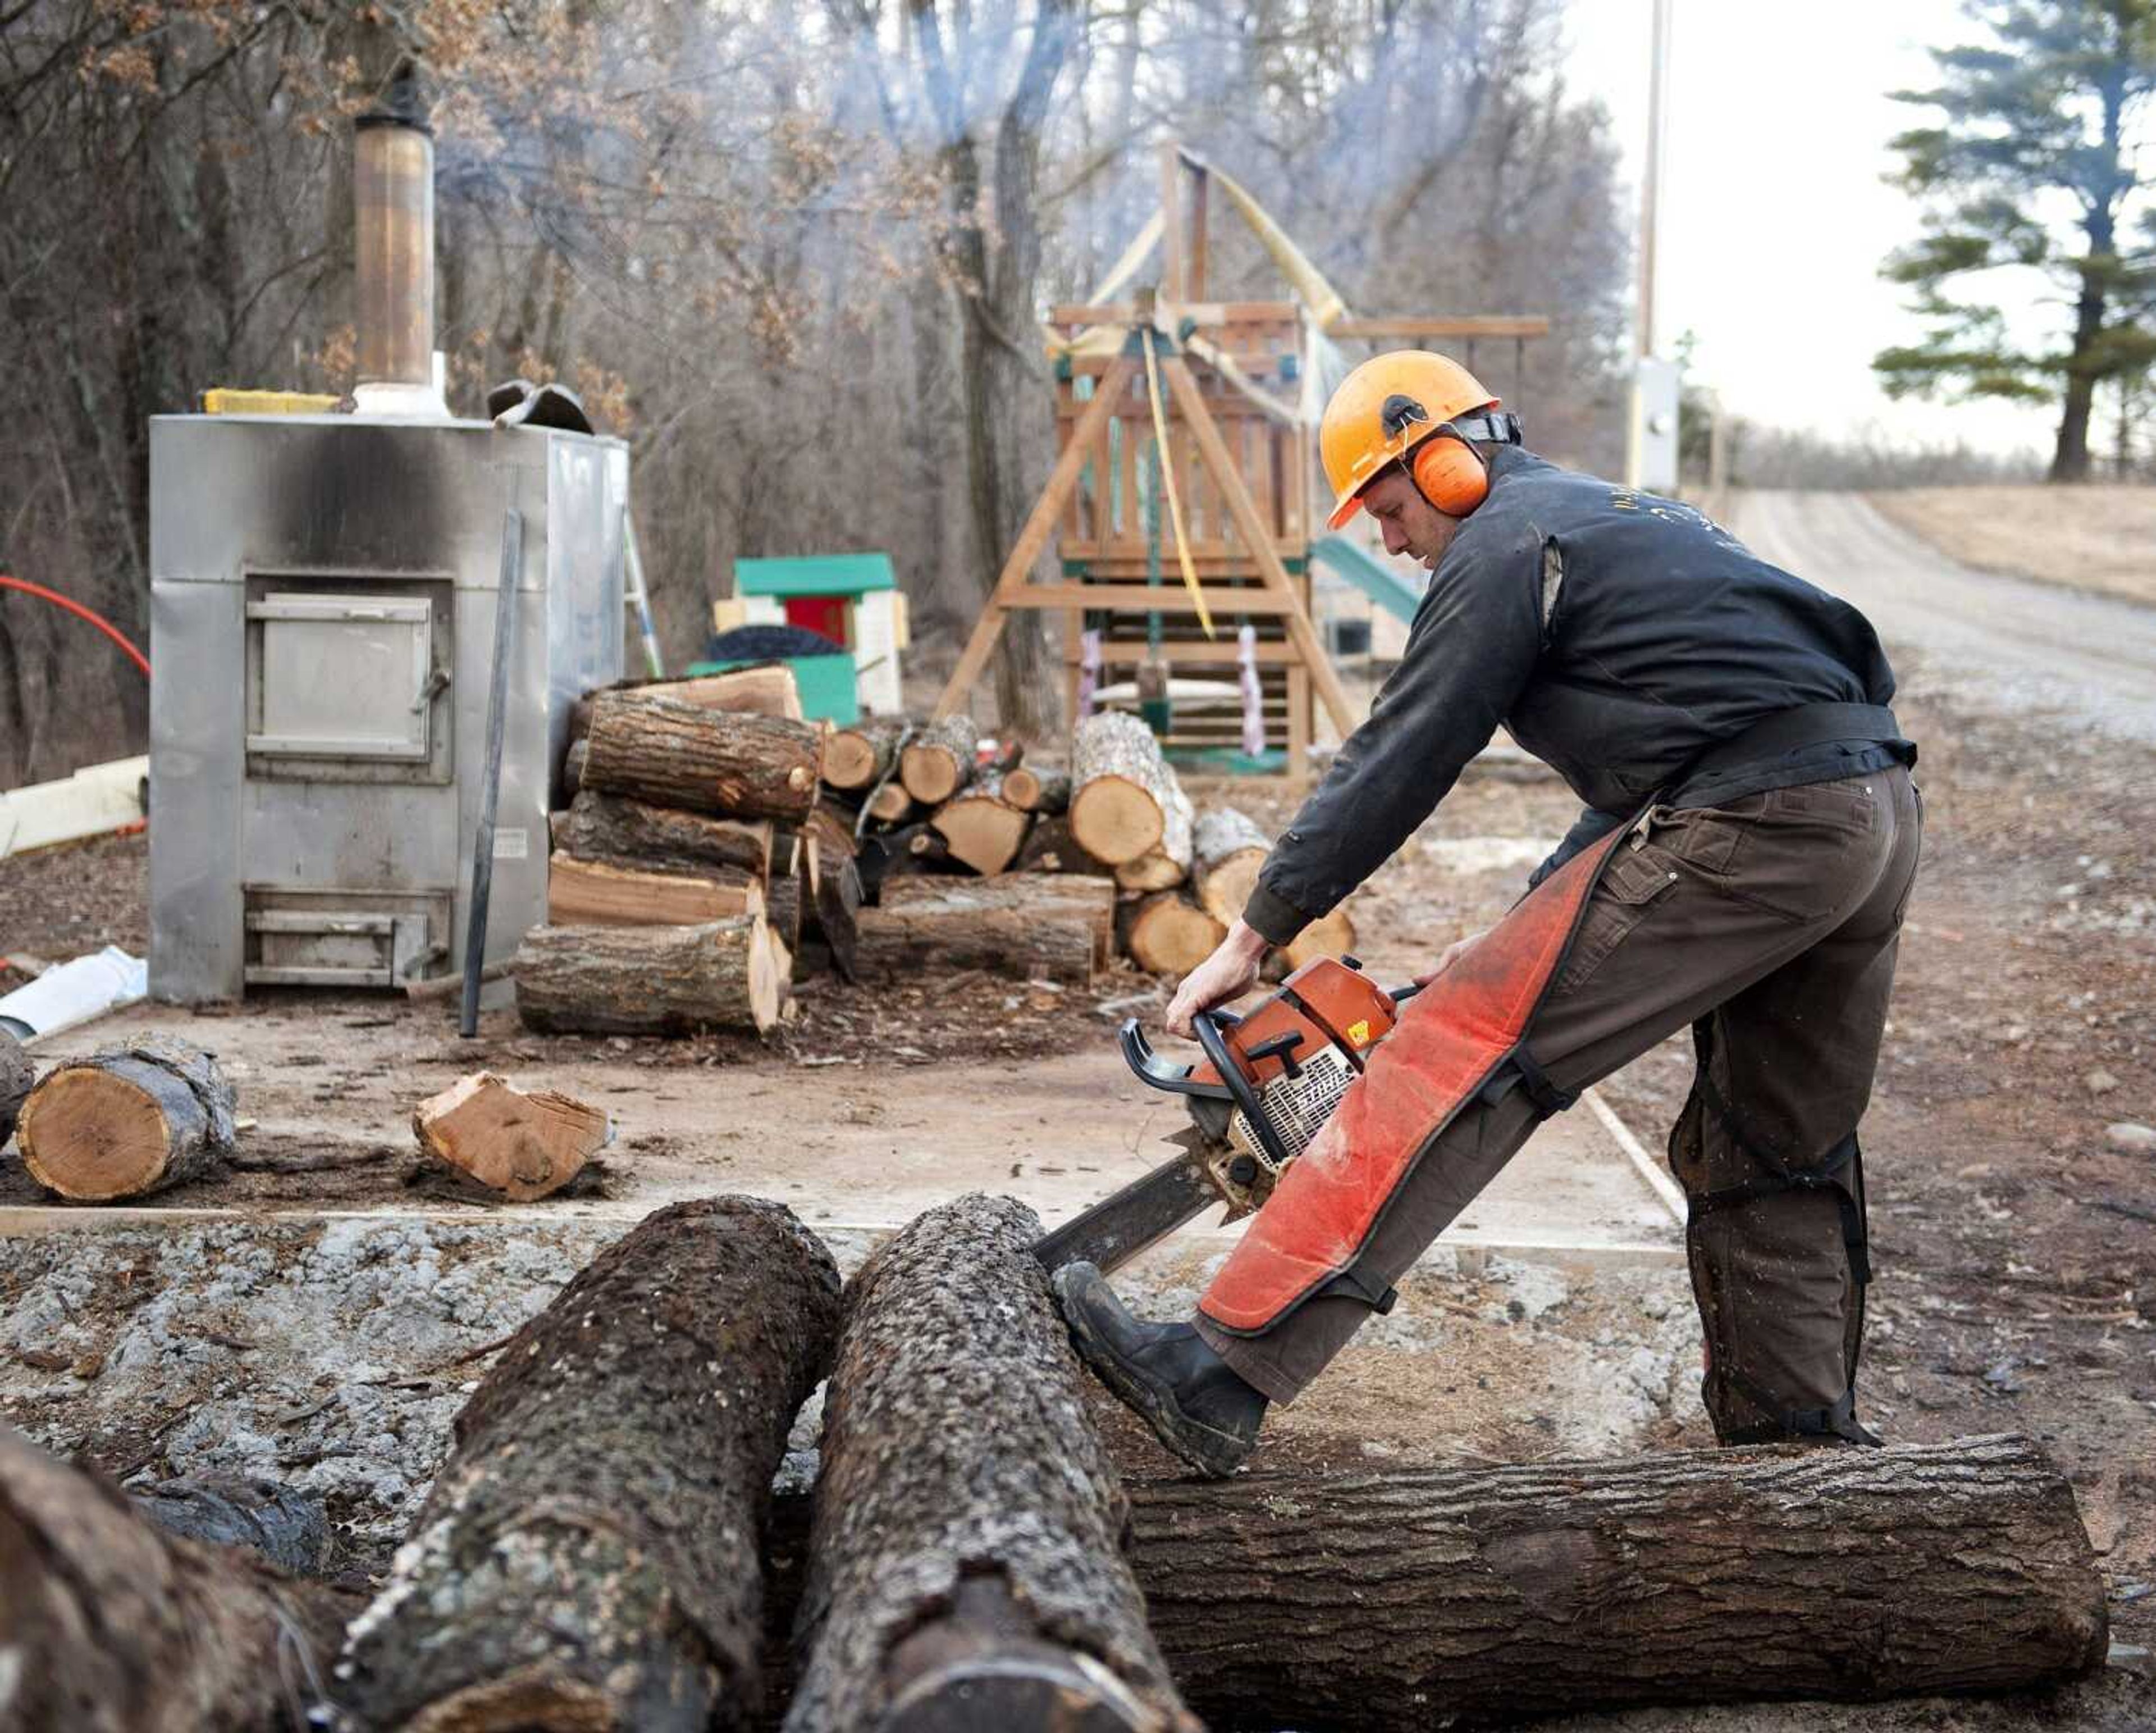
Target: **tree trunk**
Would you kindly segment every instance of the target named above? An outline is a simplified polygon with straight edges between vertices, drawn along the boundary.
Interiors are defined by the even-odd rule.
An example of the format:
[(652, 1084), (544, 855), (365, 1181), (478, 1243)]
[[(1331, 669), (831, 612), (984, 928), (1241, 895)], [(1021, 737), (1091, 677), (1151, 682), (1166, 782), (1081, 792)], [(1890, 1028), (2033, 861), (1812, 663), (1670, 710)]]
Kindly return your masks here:
[(544, 1198), (568, 1184), (613, 1137), (607, 1113), (572, 1097), (552, 1091), (521, 1092), (499, 1076), (482, 1072), (468, 1076), (420, 1103), (413, 1114), (413, 1132), (423, 1152), (490, 1190), (521, 1203)]
[(72, 1200), (94, 1202), (148, 1195), (213, 1172), (230, 1155), (235, 1142), (235, 1093), (209, 1055), (167, 1036), (146, 1035), (83, 1061), (63, 1063), (48, 1072), (23, 1103), (18, 1144), (29, 1174), (40, 1185)]
[(22, 1105), (35, 1082), (35, 1064), (13, 1032), (0, 1030), (0, 1146), (4, 1146), (14, 1133)]
[(244, 1733), (285, 1724), (289, 1679), (328, 1676), (346, 1607), (336, 1592), (290, 1576), (249, 1550), (208, 1545), (165, 1532), (103, 1477), (64, 1463), (0, 1426), (0, 1655), (6, 1655), (9, 1694), (0, 1714), (10, 1728), (66, 1730), (66, 1733)]
[(859, 918), (860, 954), (864, 972), (892, 976), (916, 972), (976, 969), (1081, 985), (1089, 984), (1112, 942), (1113, 890), (1109, 882), (1065, 876), (1008, 875), (986, 881), (915, 877), (891, 879), (885, 883), (880, 908), (862, 910)]
[(764, 880), (738, 867), (707, 866), (691, 872), (660, 872), (588, 861), (557, 852), (548, 861), (548, 921), (552, 925), (681, 926), (755, 915), (766, 911), (767, 896)]
[(359, 1727), (493, 1730), (630, 1728), (684, 1733), (745, 1725), (760, 1709), (761, 1530), (793, 1417), (829, 1364), (839, 1318), (839, 1280), (828, 1251), (780, 1205), (729, 1196), (670, 1205), (597, 1257), (505, 1350), (456, 1422), (454, 1447), (377, 1601), (353, 1626), (341, 1672), (343, 1700)]
[(1241, 914), (1270, 850), (1270, 842), (1261, 830), (1243, 813), (1231, 807), (1211, 810), (1199, 816), (1194, 830), (1194, 882), (1201, 906), (1224, 926), (1231, 925)]
[(764, 920), (759, 916), (693, 927), (542, 927), (528, 932), (511, 961), (520, 1015), (527, 1026), (548, 1033), (689, 1034), (711, 1026), (767, 1031), (777, 1022), (784, 1002), (786, 974)]
[(2081, 270), (2073, 336), (2066, 366), (2066, 386), (2054, 458), (2047, 479), (2055, 484), (2086, 482), (2090, 472), (2088, 426), (2104, 358), (2100, 352), (2106, 336), (2103, 327), (2107, 298), (2102, 272), (2115, 248), (2114, 225), (2107, 212), (2094, 211), (2085, 219), (2090, 252)]
[(1004, 779), (992, 774), (976, 783), (942, 807), (930, 821), (933, 829), (946, 839), (951, 856), (985, 877), (1005, 872), (1018, 854), (1030, 822), (1029, 815), (1004, 798)]
[(797, 824), (814, 806), (822, 760), (824, 726), (736, 712), (706, 710), (679, 701), (622, 691), (599, 693), (594, 705), (583, 779), (585, 785), (668, 805), (742, 818), (771, 818)]
[(1138, 967), (1148, 973), (1183, 976), (1204, 960), (1225, 937), (1225, 926), (1179, 892), (1168, 889), (1121, 906), (1118, 923), (1123, 937), (1123, 950)]
[(1024, 765), (1009, 772), (1004, 780), (1004, 797), (1021, 810), (1034, 814), (1057, 815), (1068, 810), (1072, 783), (1068, 772)]
[(1151, 1733), (1198, 1733), (1146, 1628), (1144, 1603), (1121, 1555), (1125, 1507), (1116, 1474), (1080, 1392), (1082, 1378), (1030, 1247), (1041, 1229), (1033, 1212), (1011, 1200), (974, 1195), (927, 1213), (875, 1254), (849, 1288), (844, 1331), (826, 1401), (808, 1586), (797, 1632), (806, 1666), (784, 1725), (788, 1733), (843, 1733), (873, 1727), (907, 1733), (1145, 1729)]
[(867, 789), (891, 770), (897, 758), (898, 743), (910, 725), (901, 717), (872, 717), (850, 728), (835, 731), (827, 751), (824, 774), (824, 780), (834, 788), (850, 792)]
[[(1134, 862), (1158, 848), (1179, 856), (1186, 866), (1190, 858), (1188, 805), (1152, 734), (1139, 719), (1121, 712), (1102, 712), (1081, 723), (1074, 740), (1072, 772), (1073, 793), (1069, 810), (1072, 834), (1089, 852), (1112, 866)], [(1179, 836), (1173, 831), (1178, 811), (1183, 815)]]
[(720, 819), (588, 789), (578, 794), (567, 812), (558, 816), (552, 832), (555, 849), (583, 859), (657, 872), (697, 872), (709, 867), (729, 867), (762, 878), (770, 869), (773, 829), (768, 820), (747, 821)]
[(978, 733), (972, 717), (961, 715), (921, 725), (899, 755), (899, 779), (908, 794), (924, 805), (935, 805), (952, 798), (973, 775)]
[(1640, 1705), (1997, 1690), (2057, 1679), (2100, 1667), (2107, 1650), (2104, 1588), (2066, 1482), (2030, 1440), (1997, 1437), (1894, 1449), (1692, 1451), (1613, 1462), (1526, 1464), (1497, 1469), (1248, 1473), (1225, 1487), (1187, 1479), (1135, 1485), (1132, 1558), (1161, 1643), (1192, 1704), (1217, 1727), (1393, 1730)]

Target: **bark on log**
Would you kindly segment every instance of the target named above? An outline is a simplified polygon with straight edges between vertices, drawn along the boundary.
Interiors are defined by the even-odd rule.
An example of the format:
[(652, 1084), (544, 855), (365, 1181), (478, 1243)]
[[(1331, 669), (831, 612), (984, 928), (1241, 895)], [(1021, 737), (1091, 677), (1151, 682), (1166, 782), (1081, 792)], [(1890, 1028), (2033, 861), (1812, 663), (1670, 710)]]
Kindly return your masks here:
[(554, 848), (582, 859), (660, 872), (699, 872), (711, 867), (729, 868), (761, 878), (770, 871), (773, 828), (768, 821), (721, 819), (593, 790), (580, 791), (566, 814), (558, 815), (553, 828)]
[(767, 1031), (780, 1017), (786, 980), (766, 923), (759, 916), (694, 926), (654, 928), (606, 927), (538, 928), (527, 933), (511, 961), (520, 1015), (527, 1026), (543, 1032), (686, 1034), (711, 1026)]
[(821, 940), (830, 953), (834, 969), (843, 980), (850, 983), (859, 980), (858, 918), (862, 902), (862, 886), (856, 863), (850, 857), (825, 863), (813, 908), (813, 936)]
[(583, 791), (589, 753), (588, 739), (578, 739), (571, 743), (565, 754), (562, 781), (562, 794), (572, 801)]
[(772, 818), (796, 824), (814, 807), (822, 761), (825, 726), (742, 712), (708, 710), (673, 699), (609, 691), (595, 700), (584, 778), (587, 785), (662, 805), (741, 818)]
[(1246, 1473), (1225, 1487), (1189, 1479), (1134, 1484), (1131, 1557), (1161, 1644), (1193, 1706), (1216, 1727), (1346, 1729), (1377, 1733), (1570, 1710), (1785, 1697), (1850, 1698), (2009, 1689), (2099, 1668), (2107, 1653), (2105, 1590), (2067, 1483), (2031, 1440), (1994, 1437), (1881, 1450), (1691, 1451), (1608, 1462), (1525, 1464), (1496, 1469)]
[(901, 717), (868, 717), (853, 727), (834, 731), (825, 758), (824, 780), (834, 788), (848, 791), (865, 790), (890, 772), (896, 762), (900, 741), (910, 725)]
[(760, 1708), (761, 1529), (793, 1417), (830, 1362), (840, 1288), (829, 1252), (780, 1205), (730, 1196), (674, 1205), (654, 1214), (593, 1261), (504, 1351), (456, 1422), (454, 1446), (380, 1596), (352, 1627), (339, 1673), (343, 1701), (362, 1729), (648, 1729), (666, 1733), (745, 1725)]
[(4, 1146), (14, 1133), (22, 1105), (35, 1082), (35, 1064), (11, 1031), (0, 1031), (0, 1146)]
[(1193, 832), (1193, 882), (1201, 907), (1226, 927), (1240, 917), (1271, 846), (1265, 833), (1243, 813), (1231, 807), (1209, 810), (1198, 817)]
[(880, 908), (862, 910), (858, 923), (860, 962), (865, 973), (890, 976), (926, 971), (982, 969), (1026, 979), (1039, 977), (1065, 984), (1088, 985), (1112, 943), (1113, 888), (1109, 881), (1060, 876), (1013, 874), (990, 880), (910, 877), (886, 880)]
[(1225, 937), (1227, 927), (1181, 892), (1171, 890), (1158, 892), (1120, 906), (1117, 917), (1124, 951), (1140, 969), (1156, 974), (1185, 975), (1204, 961)]
[(548, 922), (553, 925), (682, 926), (755, 915), (764, 912), (767, 898), (763, 881), (737, 867), (705, 867), (692, 872), (660, 872), (586, 860), (557, 852), (548, 861)]
[(1152, 847), (1136, 860), (1118, 865), (1113, 871), (1118, 885), (1127, 891), (1150, 892), (1173, 888), (1187, 882), (1194, 860), (1194, 822), (1192, 805), (1170, 769), (1162, 837)]
[(933, 806), (950, 799), (973, 776), (978, 734), (972, 717), (962, 715), (920, 725), (901, 753), (899, 779), (913, 799)]
[(423, 1152), (492, 1191), (522, 1203), (544, 1198), (568, 1184), (613, 1137), (608, 1114), (572, 1097), (552, 1091), (521, 1092), (499, 1076), (483, 1072), (467, 1076), (419, 1104), (413, 1113), (413, 1130)]
[(807, 1592), (797, 1633), (806, 1665), (784, 1725), (788, 1733), (843, 1733), (874, 1727), (901, 1733), (1024, 1733), (1038, 1729), (1197, 1733), (1146, 1628), (1144, 1605), (1119, 1551), (1125, 1509), (1116, 1473), (1088, 1412), (1078, 1367), (1029, 1247), (1041, 1229), (1033, 1212), (1012, 1200), (974, 1196), (928, 1212), (877, 1252), (848, 1290), (845, 1324), (826, 1401)]
[(843, 806), (821, 796), (803, 825), (803, 832), (815, 842), (819, 851), (819, 870), (839, 858), (852, 858), (858, 848), (855, 830), (856, 808)]
[(795, 832), (778, 851), (783, 861), (776, 864), (767, 896), (765, 918), (773, 936), (792, 953), (799, 949), (805, 911), (813, 894), (807, 884), (808, 861), (813, 850), (801, 836)]
[(234, 1473), (213, 1472), (173, 1478), (128, 1493), (136, 1510), (166, 1533), (210, 1545), (249, 1548), (281, 1569), (300, 1575), (312, 1575), (322, 1570), (328, 1535), (327, 1519), (320, 1500), (271, 1480)]
[(99, 1201), (148, 1195), (216, 1170), (231, 1154), (236, 1138), (234, 1091), (208, 1053), (168, 1037), (151, 1034), (49, 1071), (23, 1103), (18, 1144), (31, 1177), (48, 1190), (74, 1201)]
[(950, 856), (985, 877), (1005, 872), (1017, 856), (1031, 820), (1028, 814), (1009, 803), (1004, 796), (1004, 779), (992, 774), (977, 781), (942, 806), (930, 820), (932, 827), (946, 840)]
[(1111, 868), (1087, 852), (1071, 834), (1067, 814), (1036, 819), (1013, 866), (1013, 871), (1072, 873), (1091, 877), (1113, 877)]
[(1004, 797), (1021, 810), (1050, 815), (1062, 814), (1069, 806), (1072, 781), (1068, 772), (1026, 764), (1009, 771), (1004, 779)]
[[(602, 691), (660, 697), (708, 708), (748, 712), (800, 721), (803, 716), (797, 680), (792, 669), (778, 662), (673, 681), (631, 681), (619, 682)], [(580, 697), (571, 711), (568, 738), (574, 742), (588, 736), (594, 706), (601, 692), (593, 691)]]
[(0, 1426), (0, 1654), (8, 1657), (9, 1693), (0, 1714), (8, 1728), (66, 1730), (66, 1733), (244, 1733), (283, 1725), (295, 1687), (303, 1710), (318, 1706), (303, 1683), (310, 1674), (326, 1680), (346, 1609), (341, 1595), (290, 1576), (252, 1551), (206, 1545), (164, 1532), (105, 1478), (62, 1462)]
[[(1136, 861), (1158, 847), (1188, 866), (1190, 854), (1188, 808), (1153, 736), (1140, 719), (1122, 712), (1103, 712), (1080, 723), (1074, 738), (1071, 774), (1074, 791), (1069, 809), (1073, 836), (1096, 857), (1114, 866)], [(1179, 841), (1171, 835), (1180, 801), (1183, 817)]]

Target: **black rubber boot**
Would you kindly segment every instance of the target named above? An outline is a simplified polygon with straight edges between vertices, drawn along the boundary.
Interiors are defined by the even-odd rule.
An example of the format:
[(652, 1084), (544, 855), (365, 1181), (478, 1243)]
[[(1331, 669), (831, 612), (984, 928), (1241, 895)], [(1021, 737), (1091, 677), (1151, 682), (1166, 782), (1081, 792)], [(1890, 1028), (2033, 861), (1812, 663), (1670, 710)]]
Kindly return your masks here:
[(1253, 1449), (1268, 1399), (1237, 1375), (1188, 1324), (1151, 1324), (1132, 1317), (1095, 1265), (1082, 1262), (1061, 1267), (1050, 1278), (1060, 1307), (1081, 1355), (1111, 1392), (1146, 1420), (1165, 1447), (1206, 1476), (1220, 1478), (1232, 1473)]

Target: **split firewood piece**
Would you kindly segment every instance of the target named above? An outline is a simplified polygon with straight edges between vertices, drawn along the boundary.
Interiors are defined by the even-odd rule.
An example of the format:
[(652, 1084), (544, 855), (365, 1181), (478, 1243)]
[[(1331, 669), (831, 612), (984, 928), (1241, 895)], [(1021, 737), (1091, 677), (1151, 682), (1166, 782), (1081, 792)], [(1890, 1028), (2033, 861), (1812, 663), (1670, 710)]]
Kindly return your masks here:
[(697, 925), (671, 927), (542, 927), (528, 932), (511, 961), (521, 1018), (541, 1032), (620, 1034), (684, 1034), (710, 1027), (768, 1031), (783, 1010), (787, 978), (776, 942), (761, 915)]
[(4, 1146), (13, 1134), (23, 1101), (35, 1083), (35, 1064), (12, 1031), (0, 1031), (0, 1146)]
[(712, 867), (727, 868), (762, 878), (770, 869), (773, 829), (770, 821), (724, 819), (593, 790), (580, 791), (566, 813), (555, 815), (552, 839), (556, 850), (583, 859), (656, 872), (700, 872)]
[(1009, 770), (1004, 778), (1004, 797), (1019, 810), (1040, 815), (1058, 815), (1068, 810), (1071, 790), (1071, 778), (1067, 771), (1028, 764)]
[(985, 877), (1005, 872), (1017, 856), (1031, 820), (1029, 815), (1004, 799), (1005, 779), (993, 773), (977, 780), (942, 806), (930, 820), (932, 828), (946, 840), (950, 856)]
[[(1110, 866), (1123, 866), (1159, 847), (1188, 867), (1190, 850), (1188, 808), (1153, 736), (1140, 719), (1122, 712), (1104, 712), (1081, 721), (1075, 734), (1071, 771), (1073, 790), (1069, 810), (1073, 834), (1087, 851)], [(1178, 811), (1183, 815), (1180, 841), (1171, 835)]]
[[(1396, 1733), (1433, 1725), (1433, 1705), (1461, 1721), (1772, 1697), (1852, 1699), (2022, 1689), (2095, 1671), (2107, 1653), (2105, 1587), (2068, 1484), (2035, 1442), (1995, 1437), (1876, 1450), (1697, 1449), (1614, 1461), (1533, 1463), (1492, 1469), (1385, 1468), (1378, 1472), (1246, 1471), (1228, 1486), (1184, 1478), (1132, 1484), (1132, 1560), (1159, 1641), (1193, 1706), (1217, 1726), (1340, 1726)], [(1343, 1586), (1358, 1560), (1381, 1570), (1384, 1586)]]
[[(12, 1429), (0, 1426), (0, 1628), (9, 1691), (0, 1715), (8, 1728), (67, 1730), (67, 1733), (233, 1733), (233, 1730), (285, 1726), (294, 1681), (328, 1677), (348, 1608), (345, 1595), (285, 1572), (251, 1550), (204, 1544), (164, 1531), (105, 1477), (59, 1460)], [(326, 1708), (299, 1686), (306, 1709)]]
[(891, 772), (896, 762), (900, 742), (910, 725), (901, 717), (870, 717), (849, 728), (834, 730), (826, 757), (823, 778), (833, 788), (850, 792), (865, 789)]
[(1173, 888), (1183, 884), (1188, 877), (1194, 858), (1194, 816), (1190, 802), (1171, 772), (1161, 841), (1136, 860), (1116, 865), (1113, 872), (1119, 887), (1127, 891), (1150, 892)]
[(208, 1053), (169, 1037), (152, 1034), (51, 1069), (28, 1094), (22, 1108), (17, 1142), (29, 1174), (40, 1185), (72, 1201), (100, 1201), (147, 1195), (215, 1172), (230, 1154), (236, 1141), (235, 1093)]
[(1198, 817), (1194, 830), (1193, 883), (1202, 907), (1224, 926), (1232, 924), (1242, 913), (1271, 848), (1270, 841), (1252, 820), (1234, 807), (1209, 810)]
[(820, 774), (826, 724), (713, 709), (637, 692), (609, 692), (598, 694), (594, 702), (584, 781), (589, 786), (661, 805), (742, 818), (772, 818), (795, 824), (814, 807)]
[(493, 1191), (521, 1203), (543, 1198), (568, 1184), (613, 1137), (608, 1114), (572, 1097), (552, 1091), (521, 1092), (503, 1077), (485, 1072), (469, 1075), (418, 1105), (413, 1116), (413, 1132), (423, 1151)]
[[(794, 671), (782, 663), (772, 663), (716, 674), (668, 681), (626, 681), (602, 690), (664, 697), (706, 708), (747, 712), (799, 721), (803, 717)], [(568, 738), (574, 742), (587, 736), (598, 691), (583, 695), (571, 710)]]
[(807, 860), (814, 851), (801, 833), (788, 831), (775, 849), (773, 866), (767, 892), (765, 913), (772, 934), (792, 953), (799, 949), (805, 908), (811, 893), (806, 883), (808, 873)]
[(900, 754), (899, 779), (908, 793), (924, 805), (937, 805), (952, 797), (973, 775), (978, 734), (972, 717), (962, 715), (920, 725)]
[(1112, 877), (1112, 869), (1088, 853), (1073, 837), (1066, 813), (1036, 818), (1013, 865), (1013, 871), (1072, 873), (1091, 877)]
[(1147, 1628), (1145, 1603), (1121, 1556), (1125, 1497), (1084, 1396), (1084, 1380), (1030, 1247), (1041, 1229), (1034, 1212), (1012, 1200), (973, 1195), (924, 1214), (875, 1254), (848, 1289), (845, 1324), (826, 1400), (807, 1586), (796, 1636), (806, 1664), (783, 1725), (787, 1733), (932, 1733), (1059, 1729), (1198, 1733)]
[(988, 880), (913, 877), (886, 880), (879, 908), (862, 910), (858, 918), (860, 954), (865, 973), (892, 976), (971, 969), (1077, 985), (1089, 984), (1112, 944), (1114, 902), (1112, 882), (1065, 876), (1011, 874)]
[(821, 797), (803, 825), (803, 832), (812, 837), (819, 847), (819, 868), (841, 857), (851, 859), (858, 847), (855, 827), (857, 814), (852, 807), (838, 805), (831, 800)]
[(1319, 957), (1339, 958), (1353, 954), (1358, 939), (1353, 919), (1343, 903), (1305, 927), (1283, 950), (1290, 972)]
[(1140, 969), (1153, 974), (1183, 976), (1201, 964), (1226, 936), (1226, 926), (1180, 892), (1170, 890), (1154, 893), (1120, 906), (1118, 920), (1125, 952)]
[(352, 1624), (338, 1673), (338, 1697), (357, 1729), (732, 1729), (753, 1725), (761, 1710), (762, 1537), (770, 1489), (796, 1412), (829, 1365), (839, 1314), (839, 1279), (828, 1250), (779, 1204), (724, 1196), (673, 1205), (649, 1216), (588, 1267), (506, 1347), (455, 1423), (455, 1444), (374, 1603)]
[(679, 926), (749, 916), (765, 911), (767, 898), (763, 880), (737, 867), (706, 867), (691, 873), (651, 872), (585, 860), (557, 852), (548, 861), (548, 920), (553, 925)]
[(814, 899), (809, 929), (829, 950), (836, 972), (849, 983), (860, 980), (857, 923), (863, 897), (863, 888), (856, 861), (851, 858), (841, 858), (834, 863), (826, 861)]

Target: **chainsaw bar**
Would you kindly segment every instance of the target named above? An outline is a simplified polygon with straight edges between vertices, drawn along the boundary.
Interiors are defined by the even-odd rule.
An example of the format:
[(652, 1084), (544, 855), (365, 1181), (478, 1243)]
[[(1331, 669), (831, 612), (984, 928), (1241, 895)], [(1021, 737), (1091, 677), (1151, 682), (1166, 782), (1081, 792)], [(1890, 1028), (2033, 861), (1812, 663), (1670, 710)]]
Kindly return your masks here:
[(1180, 1144), (1183, 1151), (1037, 1241), (1034, 1256), (1050, 1273), (1072, 1262), (1086, 1262), (1109, 1273), (1171, 1233), (1212, 1205), (1227, 1201), (1209, 1170), (1209, 1154), (1218, 1148), (1194, 1126), (1175, 1134), (1170, 1140)]

